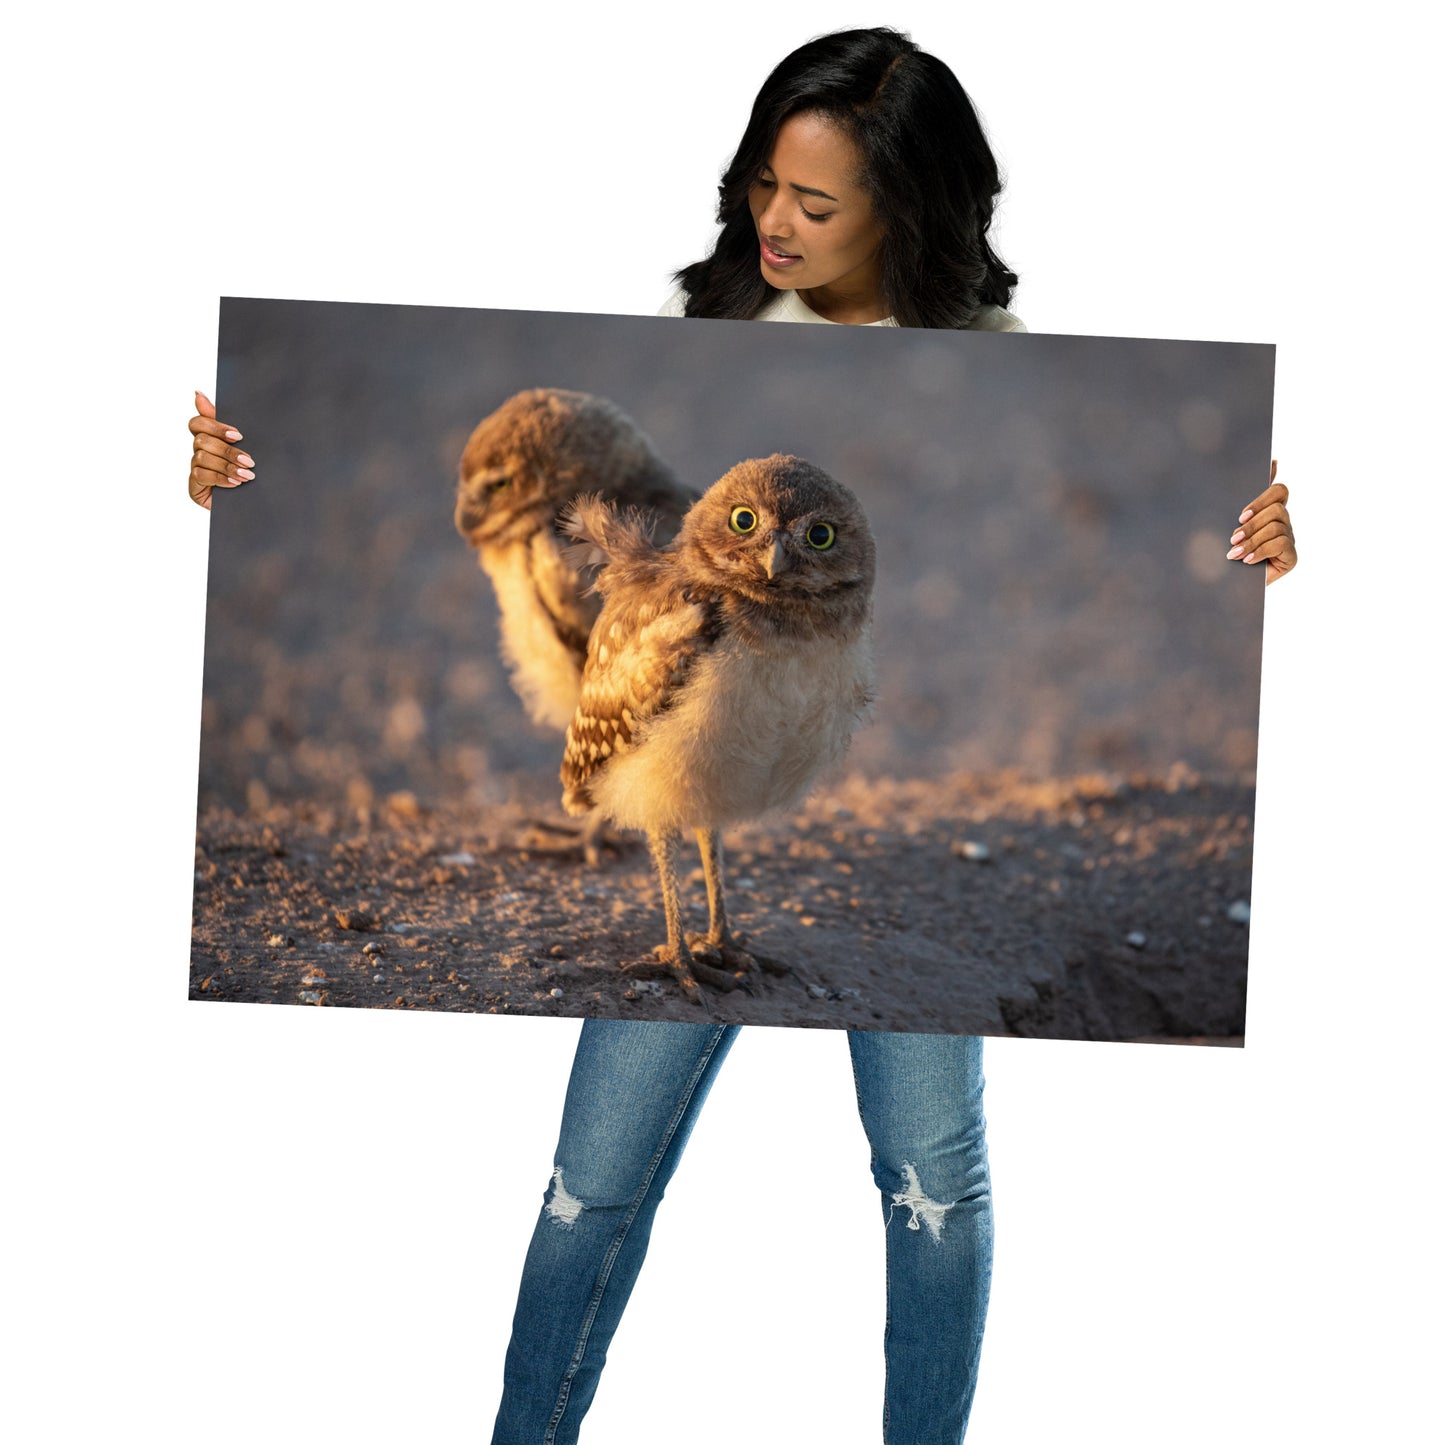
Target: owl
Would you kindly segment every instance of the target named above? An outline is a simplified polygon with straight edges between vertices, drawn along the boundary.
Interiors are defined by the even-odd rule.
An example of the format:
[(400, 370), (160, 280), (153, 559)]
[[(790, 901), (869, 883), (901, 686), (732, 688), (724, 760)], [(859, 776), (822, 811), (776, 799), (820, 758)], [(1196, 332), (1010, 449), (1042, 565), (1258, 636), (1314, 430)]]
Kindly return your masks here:
[[(794, 805), (820, 772), (841, 758), (874, 693), (870, 621), (876, 550), (866, 515), (852, 493), (815, 465), (796, 457), (776, 455), (737, 464), (700, 498), (670, 545), (654, 545), (642, 516), (622, 514), (603, 497), (580, 498), (564, 516), (563, 529), (578, 541), (568, 556), (575, 566), (602, 565), (595, 585), (603, 603), (588, 646), (580, 702), (568, 730), (561, 774), (565, 809), (578, 816), (594, 811), (621, 826), (645, 831), (660, 879), (668, 935), (657, 957), (679, 976), (729, 990), (755, 962), (728, 929), (719, 832), (724, 826)], [(708, 933), (684, 938), (677, 874), (679, 845), (686, 830), (697, 837), (708, 888)]]
[(455, 518), (457, 529), (478, 552), (479, 562), (493, 584), (499, 608), (502, 652), (514, 688), (534, 721), (562, 732), (577, 708), (588, 637), (600, 606), (562, 555), (555, 527), (561, 512), (577, 495), (587, 493), (609, 498), (651, 516), (660, 536), (672, 537), (696, 495), (678, 481), (641, 429), (611, 401), (579, 392), (545, 388), (517, 393), (479, 423), (468, 440), (461, 460)]

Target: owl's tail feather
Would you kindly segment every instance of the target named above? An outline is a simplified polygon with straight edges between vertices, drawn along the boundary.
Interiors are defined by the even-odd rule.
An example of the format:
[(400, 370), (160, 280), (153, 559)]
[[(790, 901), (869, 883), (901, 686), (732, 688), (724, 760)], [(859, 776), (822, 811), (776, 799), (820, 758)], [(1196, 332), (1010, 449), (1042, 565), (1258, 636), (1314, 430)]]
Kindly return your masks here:
[[(658, 551), (651, 539), (657, 520), (655, 516), (636, 508), (620, 511), (614, 503), (596, 493), (576, 497), (558, 517), (558, 526), (563, 534), (576, 539), (562, 550), (564, 559), (579, 574), (593, 568), (605, 568), (626, 572), (653, 563)], [(599, 575), (592, 590), (603, 590), (603, 578)]]

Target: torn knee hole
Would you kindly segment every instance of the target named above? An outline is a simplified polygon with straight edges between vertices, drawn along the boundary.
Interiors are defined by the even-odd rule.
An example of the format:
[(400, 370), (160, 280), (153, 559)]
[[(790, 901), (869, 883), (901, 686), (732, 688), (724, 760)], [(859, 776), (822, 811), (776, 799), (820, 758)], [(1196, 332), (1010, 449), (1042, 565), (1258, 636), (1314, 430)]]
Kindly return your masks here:
[(586, 1206), (583, 1202), (570, 1194), (564, 1186), (562, 1169), (558, 1166), (554, 1168), (550, 1195), (544, 1206), (545, 1213), (561, 1228), (571, 1228)]
[(905, 1161), (902, 1167), (905, 1189), (892, 1193), (892, 1203), (894, 1207), (906, 1207), (911, 1211), (907, 1226), (910, 1230), (926, 1229), (932, 1239), (936, 1242), (940, 1241), (946, 1213), (950, 1207), (931, 1199), (924, 1193), (915, 1166)]

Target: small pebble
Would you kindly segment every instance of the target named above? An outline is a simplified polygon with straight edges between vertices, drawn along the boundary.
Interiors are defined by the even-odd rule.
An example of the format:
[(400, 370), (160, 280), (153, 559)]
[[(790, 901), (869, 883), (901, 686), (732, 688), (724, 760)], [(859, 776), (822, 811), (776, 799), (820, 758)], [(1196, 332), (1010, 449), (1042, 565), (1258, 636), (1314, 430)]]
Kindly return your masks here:
[(967, 860), (981, 863), (991, 861), (991, 851), (986, 844), (972, 840), (962, 840), (952, 842), (951, 851), (954, 856)]
[(312, 990), (306, 990), (299, 993), (300, 1002), (311, 1004), (319, 1004), (322, 996), (319, 992)]
[(824, 999), (835, 1002), (850, 998), (860, 998), (860, 990), (856, 988), (840, 988), (830, 986), (826, 987), (814, 984), (807, 987), (809, 995), (818, 999)]
[(278, 933), (268, 935), (267, 943), (269, 947), (281, 947), (285, 945), (286, 941), (285, 936)]
[(379, 942), (372, 941), (363, 946), (362, 951), (364, 955), (381, 955), (384, 951), (383, 946)]
[(373, 982), (381, 983), (384, 979), (384, 975), (380, 973), (373, 974)]
[(1135, 949), (1143, 949), (1147, 942), (1147, 936), (1141, 931), (1136, 930), (1131, 932), (1126, 936), (1125, 941), (1129, 946)]
[(447, 866), (470, 866), (476, 862), (475, 856), (470, 851), (461, 851), (444, 855), (439, 859), (440, 863)]
[(1230, 921), (1241, 924), (1249, 924), (1251, 913), (1250, 902), (1243, 900), (1236, 900), (1230, 904), (1227, 910), (1227, 916)]
[(400, 935), (406, 932), (412, 925), (406, 922), (396, 921), (388, 924), (386, 929), (391, 933)]
[(550, 997), (554, 999), (560, 999), (564, 996), (563, 989), (559, 987), (553, 987), (550, 991)]

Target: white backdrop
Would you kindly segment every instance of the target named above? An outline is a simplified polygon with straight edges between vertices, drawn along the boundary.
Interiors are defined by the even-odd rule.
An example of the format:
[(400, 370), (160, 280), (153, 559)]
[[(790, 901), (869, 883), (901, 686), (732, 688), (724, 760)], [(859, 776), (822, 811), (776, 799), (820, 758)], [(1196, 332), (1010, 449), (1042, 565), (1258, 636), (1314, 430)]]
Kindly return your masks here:
[[(1438, 1090), (1427, 1065), (1442, 996), (1424, 837), (1439, 808), (1437, 724), (1420, 685), (1438, 666), (1438, 612), (1428, 594), (1438, 514), (1431, 375), (1438, 295), (1418, 191), (1428, 172), (1425, 47), (1393, 2), (1370, 6), (1367, 35), (1285, 3), (841, 7), (801, 3), (622, 21), (579, 7), (410, 5), (376, 12), (282, 4), (92, 7), (7, 24), (7, 320), (7, 841), (3, 1026), (7, 1111), (6, 1412), (13, 1440), (88, 1441), (141, 1430), (151, 1442), (486, 1440), (522, 1253), (546, 1183), (575, 1023), (187, 1004), (186, 982), (208, 519), (184, 498), (191, 388), (212, 386), (218, 294), (627, 312), (652, 311), (710, 235), (714, 184), (768, 67), (807, 36), (847, 24), (894, 23), (953, 65), (979, 106), (1010, 179), (997, 247), (1023, 278), (1014, 306), (1033, 330), (1278, 342), (1276, 446), (1301, 541), (1302, 567), (1267, 597), (1248, 1047), (1242, 1052), (997, 1040), (986, 1050), (998, 1239), (993, 1305), (970, 1443), (1421, 1440), (1439, 1280), (1433, 1178)], [(584, 1436), (589, 1445), (644, 1441), (877, 1441), (883, 1241), (840, 1037), (751, 1030), (733, 1051), (671, 1192)]]

